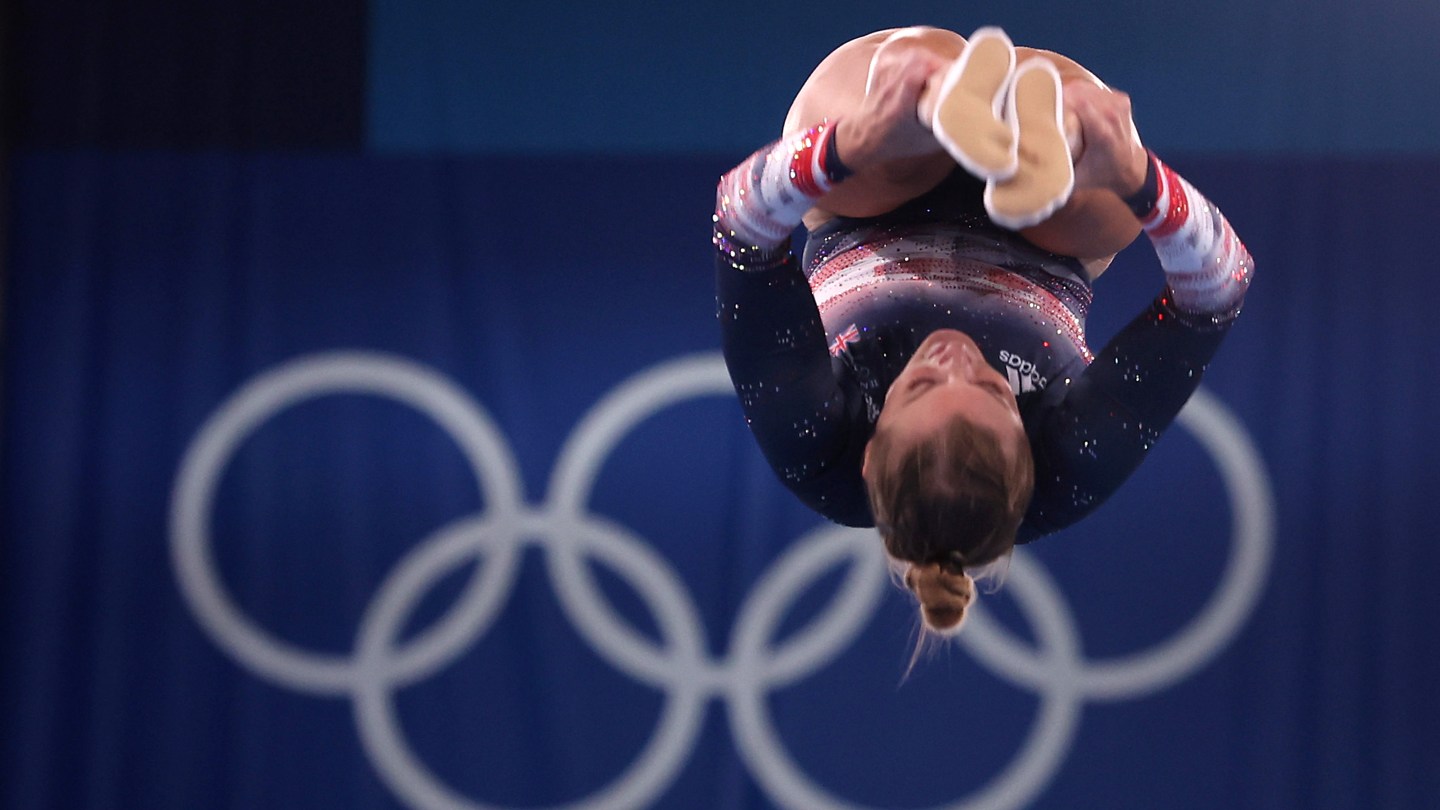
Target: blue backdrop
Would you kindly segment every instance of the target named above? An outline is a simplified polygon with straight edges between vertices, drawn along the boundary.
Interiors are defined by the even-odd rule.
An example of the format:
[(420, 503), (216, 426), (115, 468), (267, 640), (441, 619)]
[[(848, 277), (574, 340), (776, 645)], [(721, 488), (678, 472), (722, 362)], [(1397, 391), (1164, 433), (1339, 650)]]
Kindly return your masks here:
[[(65, 4), (26, 7), (10, 171), (2, 430), (0, 430), (0, 804), (8, 807), (1432, 807), (1440, 804), (1440, 549), (1425, 505), (1440, 486), (1440, 361), (1425, 300), (1440, 161), (1423, 133), (1403, 116), (1431, 116), (1432, 98), (1374, 131), (1422, 133), (1365, 152), (1337, 139), (1279, 155), (1237, 136), (1204, 154), (1177, 136), (1166, 158), (1226, 210), (1259, 271), (1246, 312), (1208, 376), (1202, 394), (1135, 479), (1092, 519), (1019, 554), (960, 641), (902, 678), (914, 638), (913, 605), (885, 581), (877, 541), (827, 526), (790, 499), (755, 451), (717, 358), (708, 230), (715, 178), (764, 139), (786, 100), (757, 101), (744, 119), (709, 110), (720, 141), (613, 124), (592, 83), (664, 87), (721, 56), (705, 40), (672, 77), (616, 61), (588, 75), (581, 122), (530, 106), (531, 125), (491, 142), (452, 136), (485, 129), (466, 109), (510, 122), (504, 82), (478, 69), (476, 14), (447, 4), (106, 5), (106, 28)], [(1155, 294), (1161, 274), (1144, 244), (1135, 245), (1098, 284), (1091, 341), (1100, 344)], [(553, 22), (528, 79), (559, 70), (551, 51), (604, 18), (572, 7), (576, 28), (553, 25), (555, 8), (509, 11), (488, 42), (519, 61), (542, 18)], [(380, 120), (405, 104), (440, 113), (406, 137)], [(849, 34), (788, 32), (810, 61)], [(428, 69), (391, 60), (393, 42), (432, 44)], [(1170, 42), (1187, 60), (1211, 41), (1195, 30)], [(999, 22), (1051, 31), (1044, 7)], [(741, 8), (735, 26), (759, 28), (773, 9)], [(671, 30), (705, 30), (708, 17), (677, 14)], [(552, 128), (570, 122), (575, 148), (558, 150)], [(1403, 21), (1433, 23), (1433, 9), (1401, 8)], [(887, 23), (855, 9), (852, 33)]]

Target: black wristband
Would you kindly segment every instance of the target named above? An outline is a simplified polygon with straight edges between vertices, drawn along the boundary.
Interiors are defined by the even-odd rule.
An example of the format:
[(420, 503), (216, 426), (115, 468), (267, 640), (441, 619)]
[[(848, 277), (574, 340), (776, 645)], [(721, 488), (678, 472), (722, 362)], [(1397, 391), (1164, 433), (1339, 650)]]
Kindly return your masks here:
[(838, 131), (837, 126), (832, 125), (826, 144), (824, 156), (824, 169), (828, 180), (833, 184), (838, 183), (852, 175), (853, 171), (846, 166), (841, 160), (838, 151), (837, 137)]
[(1140, 188), (1133, 194), (1123, 198), (1123, 202), (1128, 206), (1136, 218), (1143, 221), (1151, 214), (1158, 202), (1159, 188), (1155, 156), (1147, 150), (1147, 168), (1145, 177)]

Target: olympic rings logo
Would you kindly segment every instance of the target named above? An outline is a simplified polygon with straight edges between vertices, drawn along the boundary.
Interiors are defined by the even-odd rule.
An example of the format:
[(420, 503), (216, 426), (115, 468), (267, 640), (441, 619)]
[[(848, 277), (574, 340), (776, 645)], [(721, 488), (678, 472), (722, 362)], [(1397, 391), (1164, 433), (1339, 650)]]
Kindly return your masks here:
[[(666, 694), (658, 725), (637, 759), (605, 787), (570, 806), (591, 810), (648, 806), (667, 789), (690, 756), (710, 699), (724, 701), (741, 757), (770, 799), (780, 806), (805, 809), (854, 807), (810, 781), (788, 754), (767, 711), (767, 693), (809, 676), (839, 655), (863, 629), (888, 587), (883, 553), (872, 532), (825, 525), (796, 542), (756, 583), (740, 609), (725, 657), (710, 658), (699, 613), (680, 577), (643, 540), (586, 508), (600, 464), (630, 430), (660, 410), (694, 396), (734, 396), (722, 360), (712, 353), (662, 363), (621, 384), (590, 411), (566, 440), (542, 506), (527, 506), (509, 446), (484, 409), (448, 379), (411, 361), (377, 353), (339, 352), (304, 357), (263, 373), (243, 386), (208, 419), (184, 455), (173, 490), (170, 521), (172, 562), (184, 599), (217, 646), (259, 677), (297, 692), (350, 698), (362, 746), (387, 786), (406, 804), (427, 810), (489, 807), (452, 791), (416, 758), (401, 731), (392, 694), (445, 668), (486, 632), (507, 602), (525, 546), (538, 546), (563, 609), (587, 643), (619, 671)], [(426, 414), (457, 441), (483, 492), (486, 511), (443, 526), (408, 552), (387, 576), (363, 614), (349, 657), (302, 650), (269, 634), (242, 613), (224, 589), (212, 555), (209, 518), (221, 474), (241, 442), (273, 415), (308, 398), (343, 393), (390, 398)], [(1228, 491), (1233, 523), (1231, 554), (1216, 589), (1199, 613), (1173, 637), (1149, 650), (1113, 660), (1091, 661), (1082, 657), (1079, 632), (1057, 586), (1029, 553), (1017, 549), (1007, 583), (1038, 640), (1032, 648), (978, 608), (960, 639), (965, 649), (995, 674), (1040, 696), (1039, 712), (1014, 761), (975, 793), (946, 806), (955, 810), (1022, 807), (1044, 789), (1068, 753), (1084, 700), (1119, 701), (1163, 689), (1192, 673), (1225, 647), (1254, 608), (1266, 581), (1273, 545), (1273, 500), (1268, 476), (1243, 427), (1218, 400), (1201, 389), (1177, 419), (1211, 455)], [(592, 557), (625, 578), (655, 617), (663, 643), (657, 646), (614, 614), (586, 567)], [(456, 604), (429, 629), (402, 645), (399, 634), (427, 589), (458, 567), (481, 560)], [(778, 647), (772, 642), (788, 607), (818, 576), (847, 561), (847, 577), (825, 612)]]

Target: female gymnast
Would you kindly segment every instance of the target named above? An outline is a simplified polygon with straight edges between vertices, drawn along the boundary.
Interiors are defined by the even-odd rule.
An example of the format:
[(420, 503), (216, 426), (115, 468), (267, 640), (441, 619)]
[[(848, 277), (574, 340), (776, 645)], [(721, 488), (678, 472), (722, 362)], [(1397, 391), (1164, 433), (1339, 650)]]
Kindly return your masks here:
[[(878, 32), (843, 45), (823, 61), (798, 93), (780, 140), (758, 151), (720, 179), (714, 221), (718, 299), (725, 357), (745, 415), (769, 463), (789, 489), (817, 512), (843, 525), (876, 526), (931, 632), (957, 632), (975, 592), (973, 575), (1014, 548), (1080, 520), (1119, 487), (1184, 405), (1239, 311), (1252, 274), (1251, 257), (1217, 209), (1141, 144), (1125, 97), (1059, 54), (1015, 47), (1000, 29), (982, 28), (968, 40), (942, 29), (914, 28)], [(1166, 284), (1154, 302), (1095, 356), (1087, 345), (1084, 327), (1093, 281), (1143, 229), (1158, 253)], [(790, 235), (802, 221), (809, 231), (802, 260), (790, 252)]]

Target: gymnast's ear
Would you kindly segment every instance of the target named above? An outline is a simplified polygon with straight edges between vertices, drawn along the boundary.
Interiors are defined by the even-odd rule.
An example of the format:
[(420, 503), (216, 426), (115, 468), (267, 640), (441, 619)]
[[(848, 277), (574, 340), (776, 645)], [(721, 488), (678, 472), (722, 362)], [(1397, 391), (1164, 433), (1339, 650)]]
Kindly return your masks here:
[(863, 479), (868, 483), (870, 480), (869, 476), (872, 442), (867, 442), (862, 455), (862, 467), (861, 471)]

